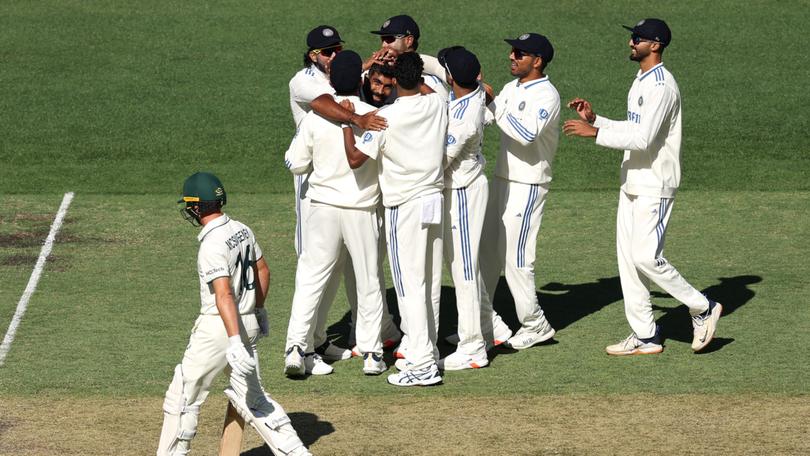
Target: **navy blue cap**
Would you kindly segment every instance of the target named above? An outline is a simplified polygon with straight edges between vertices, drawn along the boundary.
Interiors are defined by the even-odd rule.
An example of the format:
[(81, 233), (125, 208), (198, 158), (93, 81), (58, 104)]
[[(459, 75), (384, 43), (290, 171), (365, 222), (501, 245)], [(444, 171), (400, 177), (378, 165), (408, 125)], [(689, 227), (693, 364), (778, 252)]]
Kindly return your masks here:
[(660, 43), (665, 47), (671, 42), (671, 32), (667, 24), (662, 20), (654, 18), (649, 18), (639, 21), (634, 27), (622, 26), (633, 34), (645, 39), (655, 41)]
[(440, 64), (444, 67), (445, 65), (445, 59), (444, 61), (445, 56), (449, 51), (459, 49), (463, 49), (464, 47), (459, 45), (455, 45), (439, 50), (436, 56)]
[(481, 70), (481, 65), (475, 54), (464, 48), (458, 48), (447, 51), (444, 56), (445, 66), (453, 80), (463, 84), (471, 84), (476, 81)]
[(389, 18), (382, 24), (379, 31), (371, 31), (371, 33), (383, 36), (405, 35), (406, 36), (411, 35), (418, 39), (420, 35), (419, 27), (413, 18), (407, 15), (400, 15)]
[(357, 90), (361, 80), (362, 67), (363, 61), (359, 54), (350, 50), (343, 50), (335, 55), (330, 65), (330, 83), (337, 93), (351, 93)]
[(343, 43), (337, 30), (333, 27), (326, 25), (320, 25), (309, 32), (307, 36), (307, 46), (311, 49), (321, 49), (331, 47)]
[(520, 36), (516, 39), (506, 39), (504, 40), (516, 49), (542, 57), (543, 61), (547, 64), (553, 59), (554, 53), (553, 47), (546, 36), (534, 33), (527, 33)]

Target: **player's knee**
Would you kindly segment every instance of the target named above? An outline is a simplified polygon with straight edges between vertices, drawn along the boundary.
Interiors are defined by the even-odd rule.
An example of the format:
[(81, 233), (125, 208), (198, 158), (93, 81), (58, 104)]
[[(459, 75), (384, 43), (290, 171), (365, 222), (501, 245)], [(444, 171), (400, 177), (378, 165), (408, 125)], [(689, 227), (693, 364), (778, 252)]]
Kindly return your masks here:
[(648, 272), (652, 273), (657, 272), (663, 267), (667, 264), (667, 260), (662, 257), (634, 257), (634, 264), (636, 268), (644, 272)]

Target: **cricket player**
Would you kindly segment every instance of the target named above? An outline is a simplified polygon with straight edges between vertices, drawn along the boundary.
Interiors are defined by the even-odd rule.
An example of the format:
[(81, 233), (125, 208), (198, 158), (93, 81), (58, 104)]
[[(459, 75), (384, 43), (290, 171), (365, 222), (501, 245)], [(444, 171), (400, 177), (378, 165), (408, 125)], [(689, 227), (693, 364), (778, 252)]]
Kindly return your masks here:
[[(378, 241), (381, 232), (377, 209), (380, 198), (376, 161), (368, 161), (357, 169), (351, 169), (345, 158), (343, 132), (339, 125), (311, 111), (303, 119), (286, 155), (288, 167), (295, 175), (310, 173), (308, 195), (310, 202), (308, 218), (304, 227), (308, 240), (299, 257), (296, 275), (296, 285), (286, 343), (285, 371), (286, 375), (303, 375), (305, 371), (303, 355), (309, 349), (307, 340), (328, 282), (340, 258), (341, 251), (345, 246), (353, 259), (358, 300), (356, 327), (357, 350), (364, 356), (363, 372), (369, 375), (378, 375), (387, 368), (382, 358), (383, 347), (380, 339), (383, 305), (378, 268)], [(350, 100), (356, 113), (374, 112), (374, 107), (361, 102), (357, 96), (361, 82), (362, 59), (355, 52), (344, 50), (333, 59), (329, 76), (337, 101)]]
[[(333, 98), (334, 91), (329, 82), (328, 76), (332, 59), (342, 50), (343, 41), (335, 28), (328, 25), (321, 25), (308, 32), (307, 41), (308, 50), (304, 55), (304, 66), (289, 82), (291, 112), (297, 128), (308, 111), (313, 110), (334, 121), (352, 122), (366, 129), (376, 129), (383, 128), (385, 124), (384, 120), (375, 116), (373, 112), (366, 116), (360, 116), (338, 105)], [(319, 313), (315, 324), (312, 328), (316, 354), (328, 361), (335, 361), (347, 359), (352, 355), (351, 351), (333, 344), (327, 340), (325, 328), (329, 310), (338, 290), (339, 278), (343, 274), (347, 298), (352, 314), (352, 321), (355, 321), (357, 303), (354, 273), (348, 253), (344, 248), (324, 296), (325, 304), (319, 307)], [(308, 174), (301, 174), (294, 177), (296, 219), (295, 246), (299, 256), (304, 242), (304, 229), (302, 220), (306, 220), (309, 201), (306, 197)], [(400, 336), (386, 308), (383, 315), (387, 345), (392, 346), (399, 340)], [(313, 374), (331, 374), (331, 368), (313, 357), (308, 365), (318, 365)]]
[(607, 354), (614, 355), (656, 354), (663, 351), (659, 329), (654, 320), (649, 288), (650, 280), (690, 309), (694, 336), (691, 346), (695, 353), (705, 348), (713, 338), (722, 309), (722, 305), (706, 297), (688, 283), (663, 255), (665, 237), (680, 180), (681, 112), (681, 99), (678, 86), (673, 76), (662, 64), (662, 54), (671, 41), (671, 31), (664, 21), (652, 18), (641, 21), (633, 27), (624, 26), (632, 33), (629, 42), (631, 60), (640, 65), (627, 97), (627, 119), (619, 121), (596, 115), (587, 99), (576, 98), (567, 105), (575, 109), (581, 120), (565, 121), (564, 132), (570, 136), (593, 137), (598, 145), (625, 151), (621, 169), (621, 185), (617, 215), (617, 255), (626, 315), (633, 333), (621, 342), (606, 347)]
[(276, 455), (311, 455), (299, 438), (283, 408), (263, 391), (259, 374), (256, 341), (268, 333), (268, 322), (264, 302), (268, 291), (269, 271), (253, 232), (249, 227), (229, 217), (221, 211), (227, 200), (225, 191), (219, 179), (211, 173), (199, 172), (186, 179), (183, 188), (182, 213), (192, 224), (203, 227), (198, 237), (200, 244), (197, 262), (200, 284), (201, 310), (193, 328), (182, 362), (175, 367), (174, 376), (166, 393), (163, 407), (164, 420), (157, 452), (158, 456), (187, 455), (190, 449), (190, 442), (196, 433), (200, 407), (207, 397), (212, 383), (223, 369), (229, 372), (230, 386), (224, 390), (231, 403), (245, 420), (253, 426)]
[(439, 61), (443, 61), (452, 90), (448, 113), (449, 120), (444, 165), (444, 197), (445, 203), (444, 222), (444, 257), (450, 267), (455, 288), (458, 316), (458, 345), (456, 351), (439, 361), (439, 367), (445, 370), (458, 370), (484, 367), (489, 364), (485, 342), (481, 329), (481, 294), (486, 293), (479, 267), (479, 248), (488, 197), (488, 182), (484, 172), (485, 160), (481, 152), (483, 140), (484, 120), (486, 108), (486, 92), (478, 83), (481, 67), (476, 55), (461, 46), (439, 51)]
[(408, 340), (406, 356), (407, 368), (398, 373), (389, 375), (388, 383), (398, 386), (434, 385), (441, 382), (442, 378), (437, 365), (438, 353), (436, 342), (438, 319), (438, 309), (434, 302), (438, 303), (441, 284), (442, 240), (442, 214), (443, 166), (447, 128), (447, 109), (445, 100), (435, 93), (424, 95), (420, 94), (421, 75), (423, 68), (421, 59), (415, 52), (398, 55), (395, 65), (394, 83), (399, 94), (396, 102), (379, 110), (379, 114), (388, 120), (388, 128), (380, 132), (365, 132), (360, 143), (356, 143), (352, 130), (347, 126), (343, 128), (347, 157), (352, 168), (357, 168), (370, 159), (377, 161), (385, 214), (389, 262), (398, 299), (405, 334)]
[(389, 65), (379, 64), (373, 64), (367, 72), (363, 80), (363, 84), (361, 88), (360, 97), (361, 101), (378, 108), (384, 106), (391, 95), (393, 88), (393, 67)]
[[(552, 162), (558, 146), (560, 101), (558, 92), (545, 73), (546, 66), (553, 60), (554, 50), (547, 37), (536, 33), (526, 33), (515, 39), (504, 40), (513, 47), (510, 52), (511, 74), (516, 78), (506, 85), (489, 106), (501, 131), (500, 149), (497, 159), (484, 229), (484, 238), (488, 240), (482, 245), (481, 266), (489, 297), (493, 297), (502, 269), (515, 303), (516, 313), (522, 327), (505, 343), (515, 349), (524, 349), (552, 338), (555, 332), (547, 320), (537, 300), (534, 269), (536, 242), (552, 175)], [(503, 323), (494, 312), (492, 319), (496, 334)], [(491, 310), (491, 303), (484, 303), (483, 310)]]
[[(378, 31), (370, 32), (380, 36), (381, 48), (373, 54), (364, 64), (366, 70), (375, 63), (393, 65), (398, 55), (410, 52), (416, 52), (419, 46), (420, 32), (418, 25), (410, 15), (397, 15), (388, 19), (383, 23)], [(439, 94), (446, 100), (449, 95), (448, 87), (443, 79), (444, 69), (436, 57), (420, 54), (423, 64), (423, 80), (424, 84), (421, 89), (423, 93), (427, 93), (427, 87)], [(390, 103), (397, 97), (396, 92), (391, 96)]]

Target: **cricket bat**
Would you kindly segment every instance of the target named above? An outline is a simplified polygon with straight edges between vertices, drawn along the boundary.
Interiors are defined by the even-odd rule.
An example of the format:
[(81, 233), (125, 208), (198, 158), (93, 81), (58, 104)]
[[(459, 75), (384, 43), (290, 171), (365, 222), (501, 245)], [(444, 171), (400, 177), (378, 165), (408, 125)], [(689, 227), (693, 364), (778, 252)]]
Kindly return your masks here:
[(219, 456), (240, 456), (245, 422), (239, 414), (232, 404), (228, 402), (220, 444), (219, 451)]

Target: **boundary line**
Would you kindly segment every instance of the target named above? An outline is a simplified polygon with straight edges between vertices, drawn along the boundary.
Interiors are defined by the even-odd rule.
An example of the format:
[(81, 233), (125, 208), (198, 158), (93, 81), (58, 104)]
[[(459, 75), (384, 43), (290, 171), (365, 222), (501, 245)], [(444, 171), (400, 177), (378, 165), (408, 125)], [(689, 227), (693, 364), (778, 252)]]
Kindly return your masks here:
[(67, 192), (64, 196), (61, 204), (40, 253), (25, 290), (19, 301), (14, 315), (0, 347), (0, 366), (2, 366), (10, 348), (21, 320), (27, 309), (28, 304), (31, 297), (35, 291), (46, 262), (47, 258), (50, 254), (57, 234), (61, 226), (70, 204), (74, 196), (74, 192)]

